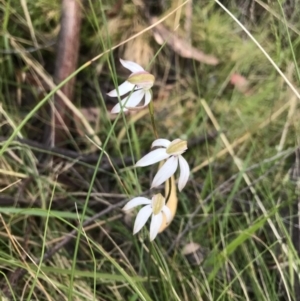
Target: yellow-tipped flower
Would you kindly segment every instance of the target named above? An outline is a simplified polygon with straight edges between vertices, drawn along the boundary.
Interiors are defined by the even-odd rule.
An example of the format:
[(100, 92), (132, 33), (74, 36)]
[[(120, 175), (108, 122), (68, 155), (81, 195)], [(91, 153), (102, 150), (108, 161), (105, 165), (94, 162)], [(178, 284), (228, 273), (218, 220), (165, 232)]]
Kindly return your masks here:
[(166, 139), (156, 139), (152, 144), (151, 148), (156, 147), (162, 147), (152, 151), (146, 155), (137, 162), (135, 166), (147, 166), (167, 159), (167, 160), (154, 177), (151, 188), (157, 187), (163, 183), (167, 180), (174, 174), (177, 169), (179, 162), (180, 170), (180, 174), (178, 182), (178, 188), (180, 192), (185, 186), (188, 180), (190, 172), (189, 166), (187, 162), (182, 155), (187, 149), (187, 141), (179, 139), (176, 139), (171, 142)]
[[(155, 78), (153, 75), (146, 71), (138, 64), (133, 62), (120, 59), (121, 64), (132, 72), (128, 79), (117, 88), (106, 94), (110, 96), (115, 97), (122, 96), (130, 92), (131, 92), (129, 96), (123, 99), (116, 105), (115, 105), (111, 111), (111, 113), (118, 113), (122, 110), (125, 111), (142, 108), (148, 105), (152, 99), (152, 93), (151, 89), (154, 83)], [(144, 97), (144, 103), (139, 106), (139, 105)]]
[(165, 215), (167, 222), (171, 222), (172, 216), (169, 208), (165, 204), (165, 198), (160, 194), (155, 194), (151, 200), (144, 197), (137, 197), (128, 202), (122, 210), (129, 210), (137, 206), (141, 205), (145, 205), (139, 212), (137, 215), (134, 226), (133, 234), (137, 234), (146, 223), (150, 216), (152, 215), (150, 227), (150, 241), (155, 239), (160, 229), (163, 222), (163, 214)]

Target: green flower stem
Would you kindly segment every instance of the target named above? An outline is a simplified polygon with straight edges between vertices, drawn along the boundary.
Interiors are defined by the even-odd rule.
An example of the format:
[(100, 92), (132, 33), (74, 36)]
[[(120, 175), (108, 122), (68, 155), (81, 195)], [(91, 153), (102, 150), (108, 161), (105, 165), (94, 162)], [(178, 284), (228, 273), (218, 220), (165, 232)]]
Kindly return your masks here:
[[(156, 123), (155, 125), (154, 110), (154, 106), (152, 101), (151, 101), (148, 106), (151, 122), (154, 134), (157, 140), (159, 137), (157, 132)], [(167, 203), (169, 199), (171, 194), (172, 184), (171, 178), (169, 178), (169, 189), (168, 194), (166, 199), (166, 203)]]
[(147, 272), (148, 270), (147, 277), (147, 284), (149, 289), (151, 288), (150, 283), (150, 265), (152, 250), (153, 246), (151, 241), (149, 241), (149, 250), (148, 254), (147, 267)]
[(155, 121), (154, 114), (154, 110), (153, 101), (151, 101), (148, 106), (149, 111), (150, 115), (151, 122), (154, 134), (157, 140), (159, 138), (158, 135), (156, 126)]

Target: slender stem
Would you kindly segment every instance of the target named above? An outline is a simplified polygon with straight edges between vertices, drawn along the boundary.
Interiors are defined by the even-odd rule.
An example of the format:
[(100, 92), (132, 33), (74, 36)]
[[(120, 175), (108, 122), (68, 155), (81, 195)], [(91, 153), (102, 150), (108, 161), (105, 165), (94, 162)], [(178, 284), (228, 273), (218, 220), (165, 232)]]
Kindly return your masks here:
[[(150, 102), (148, 106), (151, 120), (151, 122), (154, 134), (156, 138), (157, 139), (158, 139), (158, 135), (155, 122), (154, 113), (154, 109), (153, 102)], [(166, 203), (167, 203), (170, 197), (172, 188), (172, 181), (170, 176), (169, 181), (169, 188), (168, 195), (166, 199)]]
[(148, 254), (147, 267), (147, 271), (148, 275), (147, 280), (148, 287), (150, 290), (150, 263), (152, 251), (152, 243), (153, 242), (149, 241), (149, 250)]
[(154, 109), (153, 102), (151, 101), (148, 106), (149, 111), (150, 115), (151, 122), (154, 134), (156, 138), (157, 139), (158, 139), (158, 135), (155, 122), (154, 113)]

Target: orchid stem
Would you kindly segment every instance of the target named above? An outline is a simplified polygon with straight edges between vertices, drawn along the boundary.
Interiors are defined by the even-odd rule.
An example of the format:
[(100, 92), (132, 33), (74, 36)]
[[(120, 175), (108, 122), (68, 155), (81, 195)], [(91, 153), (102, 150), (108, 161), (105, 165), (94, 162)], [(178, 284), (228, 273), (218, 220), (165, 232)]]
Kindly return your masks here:
[(148, 276), (147, 278), (148, 286), (150, 289), (150, 263), (152, 251), (152, 243), (153, 242), (149, 241), (149, 247), (148, 258), (147, 265)]
[[(155, 122), (154, 113), (154, 109), (153, 102), (150, 102), (148, 106), (150, 115), (151, 122), (154, 134), (156, 138), (157, 139), (158, 139), (158, 135)], [(170, 197), (171, 193), (172, 185), (172, 181), (170, 176), (169, 181), (169, 188), (168, 195), (166, 199), (166, 203), (167, 203)]]
[(153, 102), (150, 102), (148, 106), (149, 111), (150, 115), (151, 122), (154, 134), (156, 138), (157, 139), (158, 139), (158, 135), (155, 122), (154, 113), (154, 109)]

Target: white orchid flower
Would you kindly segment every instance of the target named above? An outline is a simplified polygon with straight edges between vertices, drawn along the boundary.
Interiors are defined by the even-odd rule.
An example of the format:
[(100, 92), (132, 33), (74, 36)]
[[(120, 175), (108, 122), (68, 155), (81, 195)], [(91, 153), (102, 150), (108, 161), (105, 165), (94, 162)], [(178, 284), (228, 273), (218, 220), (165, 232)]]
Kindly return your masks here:
[(166, 139), (156, 139), (152, 144), (151, 148), (156, 147), (162, 147), (152, 151), (139, 160), (139, 161), (134, 165), (138, 167), (143, 166), (147, 166), (161, 161), (167, 159), (167, 160), (154, 177), (151, 188), (159, 186), (173, 175), (177, 169), (179, 162), (180, 170), (180, 174), (178, 182), (178, 188), (180, 192), (185, 186), (188, 180), (190, 172), (189, 166), (187, 162), (182, 155), (187, 149), (187, 141), (176, 139), (171, 142)]
[[(122, 105), (123, 111), (142, 108), (148, 105), (152, 98), (152, 93), (151, 89), (154, 83), (155, 77), (151, 74), (146, 71), (138, 64), (133, 62), (120, 59), (121, 64), (126, 68), (130, 70), (132, 73), (126, 81), (120, 85), (119, 85), (117, 89), (110, 91), (107, 95), (114, 97), (122, 96), (130, 92), (131, 92), (129, 96), (121, 100), (120, 103), (116, 104), (111, 111), (111, 113), (120, 113)], [(144, 104), (140, 106), (137, 105), (142, 101), (144, 97)]]
[(128, 202), (123, 209), (126, 211), (140, 205), (145, 205), (139, 212), (137, 215), (134, 226), (133, 234), (135, 234), (141, 230), (141, 228), (145, 225), (151, 214), (152, 214), (151, 222), (150, 227), (150, 241), (153, 241), (156, 237), (161, 226), (163, 222), (163, 214), (165, 215), (167, 222), (171, 222), (172, 216), (170, 209), (165, 205), (165, 199), (160, 193), (153, 196), (151, 200), (144, 197), (137, 197)]

